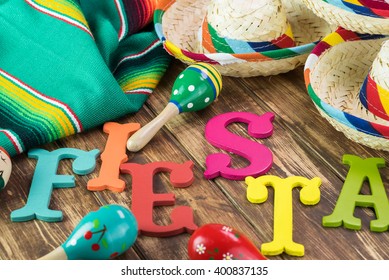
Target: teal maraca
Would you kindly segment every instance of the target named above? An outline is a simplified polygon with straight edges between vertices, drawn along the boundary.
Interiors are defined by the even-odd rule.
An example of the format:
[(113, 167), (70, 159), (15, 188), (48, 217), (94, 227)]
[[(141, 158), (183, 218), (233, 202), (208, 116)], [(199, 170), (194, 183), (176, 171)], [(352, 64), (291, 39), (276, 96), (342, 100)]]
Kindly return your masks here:
[(210, 64), (202, 63), (197, 63), (191, 65), (181, 72), (177, 79), (175, 80), (169, 102), (162, 112), (153, 120), (135, 133), (127, 140), (127, 149), (132, 152), (138, 151), (144, 147), (166, 122), (175, 116), (183, 112), (191, 112), (200, 110), (205, 108), (217, 98), (222, 88), (222, 79), (218, 70)]
[(119, 205), (107, 205), (100, 207), (96, 212), (91, 212), (84, 217), (76, 227), (66, 241), (59, 247), (50, 253), (40, 258), (40, 260), (101, 260), (112, 259), (128, 250), (134, 243), (137, 237), (138, 231), (138, 227), (136, 219), (129, 209)]

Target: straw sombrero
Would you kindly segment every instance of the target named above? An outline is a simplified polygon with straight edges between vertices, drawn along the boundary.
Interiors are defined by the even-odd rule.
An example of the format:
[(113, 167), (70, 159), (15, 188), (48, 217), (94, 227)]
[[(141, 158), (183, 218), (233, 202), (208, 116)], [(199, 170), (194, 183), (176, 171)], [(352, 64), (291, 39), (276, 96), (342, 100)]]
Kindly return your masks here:
[(306, 61), (304, 72), (308, 93), (321, 114), (339, 131), (343, 132), (349, 139), (376, 149), (389, 151), (389, 43), (388, 38), (381, 35), (359, 34), (339, 27), (337, 31), (324, 38), (314, 49)]
[(389, 35), (389, 1), (385, 0), (304, 0), (307, 6), (315, 13), (330, 23), (337, 25), (356, 32), (374, 34), (380, 34)]
[(249, 0), (244, 1), (220, 0), (207, 0), (203, 1), (191, 0), (159, 0), (154, 16), (155, 29), (165, 48), (171, 55), (188, 64), (203, 62), (214, 64), (223, 75), (241, 77), (273, 75), (289, 71), (304, 63), (308, 55), (318, 41), (335, 29), (335, 28), (309, 10), (301, 0)]

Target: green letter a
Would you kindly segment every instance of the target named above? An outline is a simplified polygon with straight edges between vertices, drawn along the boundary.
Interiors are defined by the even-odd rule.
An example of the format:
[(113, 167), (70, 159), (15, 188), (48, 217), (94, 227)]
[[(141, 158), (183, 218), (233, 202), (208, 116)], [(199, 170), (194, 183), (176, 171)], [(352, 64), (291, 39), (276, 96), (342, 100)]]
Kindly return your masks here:
[[(343, 155), (343, 163), (350, 166), (349, 172), (347, 176), (334, 210), (331, 215), (323, 217), (322, 222), (323, 226), (328, 227), (338, 227), (343, 224), (345, 228), (357, 230), (361, 230), (361, 220), (353, 216), (355, 207), (370, 207), (374, 208), (377, 219), (370, 222), (370, 230), (377, 232), (387, 231), (389, 224), (389, 205), (387, 196), (385, 190), (378, 168), (386, 166), (383, 158), (371, 158), (363, 159), (357, 156), (351, 155)], [(365, 195), (359, 194), (365, 180), (370, 184), (371, 195)]]

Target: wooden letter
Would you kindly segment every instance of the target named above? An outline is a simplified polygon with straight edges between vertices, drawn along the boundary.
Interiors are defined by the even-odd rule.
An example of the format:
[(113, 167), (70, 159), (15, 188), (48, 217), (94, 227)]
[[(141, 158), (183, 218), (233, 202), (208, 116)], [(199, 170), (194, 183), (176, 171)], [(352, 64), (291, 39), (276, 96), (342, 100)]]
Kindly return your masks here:
[(143, 165), (134, 163), (128, 163), (122, 164), (120, 168), (121, 172), (132, 175), (132, 211), (137, 219), (140, 233), (144, 235), (163, 237), (176, 235), (185, 232), (192, 233), (198, 226), (194, 224), (193, 212), (191, 208), (187, 206), (180, 206), (173, 209), (171, 215), (172, 224), (168, 225), (158, 225), (153, 222), (153, 208), (156, 206), (163, 206), (174, 205), (175, 197), (173, 193), (157, 194), (153, 192), (153, 178), (156, 173), (161, 172), (170, 172), (170, 181), (174, 187), (187, 187), (194, 181), (193, 170), (193, 163), (189, 161), (183, 164), (179, 164), (171, 162), (155, 162)]
[(316, 177), (310, 180), (306, 178), (298, 176), (289, 177), (284, 180), (276, 176), (266, 175), (255, 179), (252, 177), (247, 177), (246, 182), (248, 186), (247, 191), (247, 199), (253, 203), (262, 203), (266, 201), (268, 197), (267, 187), (272, 187), (274, 190), (274, 235), (272, 242), (262, 244), (261, 249), (262, 254), (267, 255), (278, 255), (284, 252), (290, 255), (297, 256), (304, 256), (304, 245), (293, 242), (293, 222), (292, 199), (292, 190), (296, 187), (302, 187), (300, 194), (300, 201), (306, 205), (312, 205), (317, 204), (320, 200), (320, 188), (321, 182), (320, 178)]
[(22, 208), (16, 210), (11, 213), (11, 220), (19, 222), (31, 220), (36, 218), (48, 222), (54, 222), (61, 221), (63, 217), (62, 211), (48, 209), (53, 188), (67, 188), (75, 186), (75, 179), (73, 175), (58, 175), (57, 172), (59, 161), (66, 158), (75, 159), (72, 164), (73, 172), (79, 175), (85, 175), (90, 173), (95, 169), (96, 158), (100, 152), (95, 149), (88, 152), (72, 148), (62, 148), (51, 152), (41, 149), (31, 149), (28, 154), (30, 158), (38, 159), (26, 205)]
[[(370, 222), (370, 230), (377, 232), (387, 231), (389, 224), (389, 205), (387, 196), (378, 168), (385, 167), (385, 161), (381, 158), (371, 158), (363, 159), (357, 156), (351, 155), (343, 155), (343, 163), (349, 165), (350, 168), (337, 202), (332, 214), (327, 216), (323, 217), (322, 222), (323, 226), (328, 227), (338, 227), (342, 225), (349, 229), (360, 230), (362, 226), (361, 220), (353, 215), (356, 207), (372, 207), (374, 208), (377, 219)], [(370, 183), (371, 195), (367, 195), (359, 194), (365, 180)]]
[(129, 137), (132, 134), (140, 128), (140, 124), (134, 123), (121, 124), (112, 122), (104, 123), (103, 131), (109, 134), (105, 149), (101, 156), (102, 162), (99, 177), (89, 180), (86, 188), (91, 191), (101, 191), (107, 189), (117, 192), (122, 192), (125, 187), (125, 182), (119, 178), (120, 170), (119, 171), (120, 165), (128, 160), (126, 153), (126, 144)]
[(235, 122), (242, 122), (248, 124), (248, 132), (252, 137), (259, 138), (266, 138), (272, 135), (273, 131), (273, 127), (272, 122), (274, 118), (274, 113), (266, 113), (261, 116), (246, 112), (231, 112), (216, 116), (207, 123), (205, 130), (205, 137), (212, 145), (241, 156), (247, 159), (250, 163), (246, 168), (236, 169), (230, 167), (231, 163), (231, 159), (229, 155), (221, 153), (212, 154), (206, 157), (206, 169), (204, 173), (205, 178), (212, 179), (221, 176), (228, 179), (235, 180), (242, 180), (248, 176), (257, 176), (265, 174), (271, 167), (273, 162), (272, 151), (263, 145), (236, 135), (227, 130), (228, 125)]

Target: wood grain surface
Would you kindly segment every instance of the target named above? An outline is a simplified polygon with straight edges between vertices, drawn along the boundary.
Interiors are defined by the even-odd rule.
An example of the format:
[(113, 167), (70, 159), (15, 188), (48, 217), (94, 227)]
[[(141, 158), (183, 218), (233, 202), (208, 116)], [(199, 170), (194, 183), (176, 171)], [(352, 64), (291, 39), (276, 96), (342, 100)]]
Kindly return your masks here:
[[(376, 218), (373, 209), (357, 208), (354, 215), (362, 219), (362, 229), (357, 231), (341, 228), (324, 228), (321, 223), (322, 217), (332, 213), (348, 171), (342, 160), (343, 154), (353, 154), (362, 157), (381, 157), (388, 161), (388, 153), (373, 150), (348, 140), (343, 134), (335, 130), (316, 110), (306, 91), (302, 67), (285, 74), (268, 77), (239, 78), (223, 77), (223, 89), (217, 101), (200, 112), (180, 114), (172, 120), (138, 153), (127, 153), (130, 162), (147, 163), (158, 161), (172, 161), (180, 163), (190, 160), (194, 162), (194, 183), (188, 188), (172, 188), (167, 174), (157, 174), (154, 181), (154, 192), (173, 192), (176, 197), (176, 206), (185, 205), (193, 208), (195, 223), (200, 226), (209, 223), (221, 223), (233, 227), (246, 234), (259, 248), (262, 243), (273, 241), (273, 193), (270, 188), (267, 202), (260, 204), (251, 204), (246, 198), (246, 184), (242, 181), (228, 180), (220, 177), (213, 180), (206, 180), (203, 175), (205, 168), (205, 159), (208, 154), (222, 151), (208, 143), (204, 136), (205, 125), (214, 116), (227, 112), (242, 111), (260, 114), (272, 111), (275, 115), (273, 135), (266, 139), (254, 139), (247, 134), (247, 126), (243, 124), (233, 124), (228, 127), (233, 133), (264, 144), (273, 151), (274, 164), (268, 174), (284, 178), (295, 175), (311, 178), (318, 177), (322, 179), (320, 203), (312, 206), (303, 205), (298, 199), (299, 189), (293, 190), (293, 219), (294, 225), (293, 240), (305, 246), (305, 256), (294, 257), (284, 254), (268, 259), (336, 259), (389, 259), (389, 232), (375, 233), (369, 230), (370, 221)], [(7, 260), (37, 259), (61, 245), (85, 214), (109, 202), (131, 207), (131, 176), (122, 174), (121, 178), (128, 183), (122, 194), (109, 191), (95, 192), (87, 191), (87, 181), (98, 176), (102, 160), (98, 157), (96, 171), (84, 176), (75, 175), (76, 187), (68, 189), (54, 189), (49, 208), (62, 210), (64, 215), (63, 222), (51, 223), (36, 220), (27, 222), (11, 222), (9, 213), (25, 205), (37, 161), (23, 154), (13, 158), (13, 170), (9, 183), (0, 194), (0, 259)], [(139, 236), (134, 246), (118, 259), (188, 259), (187, 246), (190, 235), (185, 233), (173, 237), (163, 238)], [(114, 121), (121, 123), (134, 122), (144, 125), (154, 118), (167, 105), (174, 80), (186, 66), (174, 60), (157, 88), (140, 111)], [(49, 151), (64, 147), (80, 148), (85, 150), (98, 149), (103, 152), (108, 135), (104, 133), (100, 127), (41, 146)], [(159, 224), (170, 224), (170, 212), (174, 206), (155, 207), (153, 220)], [(72, 174), (70, 160), (62, 160), (57, 174)], [(244, 167), (248, 162), (237, 156), (233, 156), (233, 167)], [(380, 170), (385, 187), (389, 185), (389, 173), (387, 167)]]

